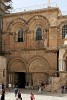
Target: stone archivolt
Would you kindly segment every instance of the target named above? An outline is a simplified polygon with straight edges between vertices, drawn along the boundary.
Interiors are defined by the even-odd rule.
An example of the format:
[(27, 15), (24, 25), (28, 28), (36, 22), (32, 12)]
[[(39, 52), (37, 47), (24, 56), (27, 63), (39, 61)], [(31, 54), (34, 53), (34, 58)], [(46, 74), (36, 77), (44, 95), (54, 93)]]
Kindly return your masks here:
[(16, 58), (18, 59), (14, 59), (9, 63), (8, 67), (8, 71), (11, 72), (26, 72), (26, 65), (22, 59)]
[(29, 72), (40, 72), (47, 73), (49, 69), (48, 63), (45, 61), (40, 60), (42, 59), (36, 59), (32, 61), (29, 67)]
[[(27, 65), (26, 63), (23, 59), (22, 61), (22, 57), (21, 59), (17, 58), (14, 59), (10, 61), (10, 63), (8, 65), (8, 71), (11, 72), (19, 72), (17, 71), (23, 72), (27, 72), (27, 70), (30, 72), (40, 72), (47, 73), (49, 70), (49, 63), (47, 62), (48, 61), (40, 57), (34, 57), (36, 58), (32, 58), (28, 63)], [(29, 71), (27, 68), (28, 65)]]

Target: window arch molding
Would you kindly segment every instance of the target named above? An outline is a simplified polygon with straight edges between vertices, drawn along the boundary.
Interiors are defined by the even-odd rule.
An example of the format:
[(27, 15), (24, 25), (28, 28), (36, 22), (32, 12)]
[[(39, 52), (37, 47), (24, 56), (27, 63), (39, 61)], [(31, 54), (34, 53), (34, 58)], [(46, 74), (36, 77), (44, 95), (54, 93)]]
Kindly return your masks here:
[(60, 26), (60, 30), (61, 38), (64, 39), (67, 33), (67, 22), (65, 23), (64, 23)]

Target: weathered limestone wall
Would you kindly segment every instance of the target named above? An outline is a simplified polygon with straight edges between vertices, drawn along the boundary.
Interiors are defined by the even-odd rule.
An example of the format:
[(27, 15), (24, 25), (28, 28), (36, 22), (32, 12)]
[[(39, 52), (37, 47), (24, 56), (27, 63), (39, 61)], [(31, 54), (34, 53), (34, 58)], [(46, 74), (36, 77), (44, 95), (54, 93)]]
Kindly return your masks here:
[[(16, 50), (29, 48), (33, 49), (34, 47), (34, 49), (40, 47), (40, 48), (44, 48), (48, 46), (51, 49), (56, 49), (57, 45), (57, 35), (58, 29), (54, 27), (58, 26), (57, 25), (57, 17), (59, 13), (59, 9), (57, 8), (53, 9), (55, 8), (46, 8), (48, 9), (38, 11), (26, 12), (19, 13), (13, 14), (11, 14), (5, 15), (3, 22), (3, 28), (4, 26), (3, 31), (7, 33), (3, 36), (4, 38), (5, 43), (6, 47), (5, 45), (5, 50)], [(17, 41), (17, 32), (19, 28), (23, 28), (25, 32), (24, 33), (24, 42), (20, 44)], [(35, 31), (38, 26), (39, 28), (39, 25), (42, 29), (42, 40), (37, 42), (35, 36), (36, 38), (36, 33)], [(52, 28), (53, 27), (55, 28)]]
[(60, 86), (61, 82), (60, 77), (55, 77), (53, 78), (52, 91), (59, 92), (61, 89), (61, 84)]
[(0, 83), (4, 82), (4, 83), (6, 87), (6, 64), (7, 66), (6, 58), (2, 56), (0, 56)]
[(57, 35), (58, 31), (57, 28), (53, 28), (49, 29), (49, 34), (50, 32), (49, 37), (49, 47), (52, 49), (56, 49), (57, 47)]
[(52, 81), (51, 79), (52, 82), (48, 85), (46, 85), (45, 89), (46, 91), (55, 92), (60, 92), (61, 90), (61, 82), (60, 77), (52, 77)]
[(67, 84), (67, 73), (62, 72), (60, 73), (59, 74), (61, 83), (61, 87), (62, 85), (66, 86)]
[[(20, 61), (23, 67), (24, 60), (26, 62), (26, 65), (24, 65), (24, 66), (26, 66), (26, 68), (31, 66), (31, 69), (34, 68), (34, 66), (36, 66), (35, 68), (36, 68), (37, 70), (33, 70), (34, 73), (34, 72), (39, 70), (40, 73), (42, 70), (44, 71), (43, 69), (44, 69), (43, 66), (45, 66), (45, 71), (48, 71), (46, 70), (48, 68), (49, 70), (51, 70), (51, 71), (55, 70), (56, 71), (56, 66), (57, 66), (57, 53), (54, 53), (52, 52), (50, 53), (50, 52), (48, 52), (46, 53), (46, 51), (43, 50), (33, 50), (33, 51), (21, 51), (21, 52), (13, 52), (11, 53), (11, 56), (9, 55), (6, 56), (7, 58), (10, 58), (8, 59), (10, 63), (11, 61), (11, 59), (14, 60), (15, 62), (12, 62), (12, 66), (13, 66), (13, 63), (14, 63), (14, 66), (17, 66)], [(42, 67), (42, 70), (37, 69), (37, 68), (39, 68), (39, 66), (42, 66), (40, 68)], [(16, 60), (15, 60), (16, 58), (19, 59), (19, 62), (17, 61), (17, 63), (16, 63)], [(23, 64), (20, 59), (22, 59), (23, 60)], [(41, 63), (40, 63), (40, 60), (42, 60), (43, 59), (43, 61), (41, 61)], [(8, 70), (10, 66), (8, 66)], [(39, 60), (38, 60), (38, 57), (39, 57)], [(46, 62), (48, 62), (46, 63)], [(49, 63), (47, 64), (47, 63)], [(38, 65), (38, 64), (40, 64)], [(20, 58), (20, 59), (19, 59)], [(45, 61), (46, 61), (46, 62)], [(39, 63), (38, 63), (39, 62)], [(30, 63), (30, 64), (29, 64)], [(29, 65), (28, 65), (29, 64)]]

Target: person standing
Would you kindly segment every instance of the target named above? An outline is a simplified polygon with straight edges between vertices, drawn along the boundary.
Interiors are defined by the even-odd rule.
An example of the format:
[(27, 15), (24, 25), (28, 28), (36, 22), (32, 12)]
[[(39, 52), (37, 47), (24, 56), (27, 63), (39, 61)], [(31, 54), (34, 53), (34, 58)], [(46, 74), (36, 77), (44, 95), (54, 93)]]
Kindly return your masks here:
[(15, 94), (15, 98), (16, 97), (18, 93), (18, 90), (17, 85), (14, 90)]
[(9, 91), (11, 91), (11, 83), (8, 84)]
[(61, 88), (62, 89), (61, 93), (64, 93), (64, 85), (62, 85)]
[(1, 100), (5, 100), (5, 89), (2, 89)]
[(2, 83), (2, 89), (5, 89), (5, 86), (3, 82)]
[(40, 85), (39, 88), (38, 93), (41, 93), (42, 95), (42, 89)]
[(18, 96), (17, 94), (18, 98), (15, 99), (17, 100), (22, 100), (21, 93), (22, 92), (18, 91)]
[(31, 91), (31, 97), (30, 95), (31, 100), (34, 100), (35, 98), (33, 93)]

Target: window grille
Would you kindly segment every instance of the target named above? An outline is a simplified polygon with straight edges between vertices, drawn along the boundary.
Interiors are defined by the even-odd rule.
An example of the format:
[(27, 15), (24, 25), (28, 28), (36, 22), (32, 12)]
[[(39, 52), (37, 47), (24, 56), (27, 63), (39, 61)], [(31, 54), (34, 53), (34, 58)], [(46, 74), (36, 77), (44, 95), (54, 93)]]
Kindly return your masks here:
[(64, 25), (62, 28), (62, 39), (64, 39), (67, 33), (67, 25)]

